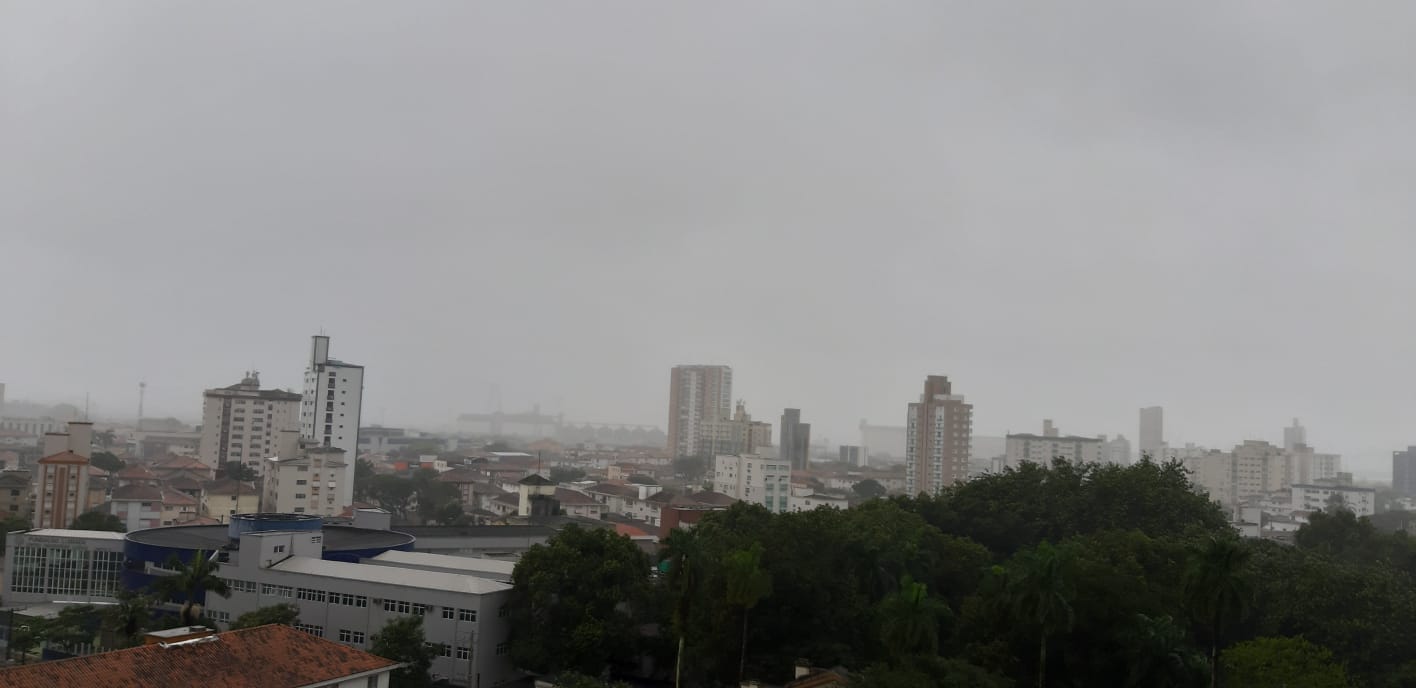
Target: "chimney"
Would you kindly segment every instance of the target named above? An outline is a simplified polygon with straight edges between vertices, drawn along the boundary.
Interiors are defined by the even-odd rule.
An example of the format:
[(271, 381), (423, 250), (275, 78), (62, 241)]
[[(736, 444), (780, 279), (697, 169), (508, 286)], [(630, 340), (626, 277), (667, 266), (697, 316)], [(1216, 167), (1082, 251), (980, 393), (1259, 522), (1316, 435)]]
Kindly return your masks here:
[(93, 423), (86, 421), (71, 421), (68, 425), (69, 440), (67, 449), (80, 456), (92, 459)]
[(144, 635), (144, 646), (157, 644), (167, 646), (180, 642), (215, 636), (215, 630), (202, 626), (190, 626), (188, 627), (179, 627), (166, 630), (149, 632)]
[(52, 433), (45, 433), (43, 440), (43, 456), (46, 457), (65, 452), (69, 449), (70, 443), (70, 439), (67, 433)]

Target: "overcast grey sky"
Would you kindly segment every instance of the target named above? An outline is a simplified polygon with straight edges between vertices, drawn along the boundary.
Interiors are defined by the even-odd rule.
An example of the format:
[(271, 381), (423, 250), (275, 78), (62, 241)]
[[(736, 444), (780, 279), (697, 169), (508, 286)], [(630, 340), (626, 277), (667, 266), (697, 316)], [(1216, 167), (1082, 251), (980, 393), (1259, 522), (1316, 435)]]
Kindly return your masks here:
[(298, 386), (310, 335), (324, 327), (337, 357), (367, 365), (366, 422), (435, 423), (487, 407), (493, 383), (510, 411), (538, 402), (577, 420), (665, 423), (669, 369), (674, 363), (730, 363), (750, 411), (775, 423), (782, 406), (800, 406), (818, 438), (855, 443), (857, 420), (899, 424), (927, 374), (947, 374), (976, 405), (976, 433), (1034, 430), (1049, 416), (1066, 432), (1136, 434), (1137, 406), (1165, 405), (1168, 439), (1228, 447), (1245, 438), (1277, 439), (1291, 416), (1303, 416), (1314, 445), (1345, 454), (1360, 472), (1385, 473), (1390, 450), (1416, 442), (1416, 327), (1410, 303), (1416, 288), (1416, 79), (1415, 6), (1407, 3), (861, 2), (563, 3), (359, 2), (0, 2), (0, 252), (5, 307), (0, 322), (0, 376), (15, 398), (80, 401), (87, 390), (101, 412), (132, 415), (139, 378), (148, 381), (150, 413), (197, 417), (201, 388), (234, 383), (251, 366), (271, 385)]

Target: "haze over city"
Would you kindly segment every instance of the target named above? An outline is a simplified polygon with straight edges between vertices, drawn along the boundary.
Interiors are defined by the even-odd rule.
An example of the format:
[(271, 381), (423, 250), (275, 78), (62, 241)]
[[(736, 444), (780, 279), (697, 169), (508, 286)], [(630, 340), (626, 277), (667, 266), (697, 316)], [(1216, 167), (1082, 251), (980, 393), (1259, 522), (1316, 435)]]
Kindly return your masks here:
[(834, 443), (853, 443), (859, 419), (899, 426), (925, 375), (947, 375), (974, 406), (974, 433), (1035, 432), (1046, 417), (1068, 433), (1135, 436), (1137, 407), (1164, 405), (1167, 441), (1227, 448), (1247, 438), (1275, 440), (1294, 416), (1303, 419), (1314, 447), (1343, 455), (1346, 470), (1386, 478), (1391, 452), (1416, 442), (1408, 302), (1416, 277), (1405, 265), (1413, 250), (1416, 95), (1407, 30), (1416, 8), (1300, 5), (1140, 6), (1118, 1), (1020, 7), (954, 3), (716, 3), (709, 5), (428, 5), (415, 14), (383, 3), (226, 4), (0, 3), (0, 248), (10, 298), (0, 333), (0, 375), (13, 399), (92, 404), (97, 415), (133, 417), (140, 381), (147, 381), (147, 414), (197, 419), (203, 392), (258, 368), (266, 386), (299, 388), (310, 334), (332, 334), (337, 356), (366, 365), (364, 422), (432, 426), (491, 407), (495, 387), (507, 412), (540, 406), (574, 420), (665, 425), (669, 368), (678, 363), (727, 363), (750, 413), (772, 422), (789, 405)]

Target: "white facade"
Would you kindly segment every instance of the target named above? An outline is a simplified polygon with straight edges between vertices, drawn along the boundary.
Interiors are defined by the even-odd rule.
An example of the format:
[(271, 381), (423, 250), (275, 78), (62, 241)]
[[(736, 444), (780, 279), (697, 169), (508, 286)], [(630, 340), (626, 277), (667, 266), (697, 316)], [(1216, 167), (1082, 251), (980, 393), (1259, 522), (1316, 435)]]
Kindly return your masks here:
[(230, 598), (208, 595), (206, 614), (225, 630), (241, 614), (284, 602), (300, 608), (296, 629), (327, 639), (367, 650), (370, 638), (390, 620), (409, 615), (422, 615), (426, 642), (436, 650), (430, 673), (460, 686), (496, 687), (521, 678), (510, 661), (505, 608), (512, 586), (489, 577), (481, 570), (468, 571), (468, 562), (459, 557), (425, 554), (414, 557), (389, 557), (363, 564), (321, 560), (321, 531), (249, 533), (242, 536), (240, 549), (231, 563), (221, 564), (219, 574), (233, 590)]
[(265, 512), (309, 514), (324, 516), (338, 516), (347, 505), (341, 503), (341, 495), (345, 493), (346, 482), (350, 477), (343, 450), (336, 447), (308, 447), (298, 456), (291, 458), (273, 457), (267, 460), (263, 490), (261, 510)]
[(1103, 443), (1102, 439), (1076, 436), (1060, 436), (1050, 420), (1044, 420), (1043, 434), (1010, 434), (1006, 436), (1006, 465), (1010, 467), (1019, 467), (1024, 461), (1048, 466), (1053, 459), (1059, 458), (1072, 462), (1096, 463), (1102, 460)]
[(1336, 495), (1342, 500), (1344, 506), (1358, 516), (1371, 516), (1375, 514), (1375, 490), (1371, 488), (1364, 488), (1347, 485), (1294, 484), (1291, 489), (1292, 495), (1292, 506), (1294, 510), (1313, 511), (1324, 510), (1328, 508), (1330, 500)]
[(16, 606), (53, 603), (58, 600), (86, 603), (112, 603), (120, 587), (120, 576), (124, 563), (125, 533), (60, 529), (35, 529), (9, 534), (6, 541), (3, 583), (0, 594), (7, 606)]
[(705, 438), (700, 424), (706, 421), (726, 420), (730, 417), (732, 398), (732, 370), (728, 365), (681, 365), (673, 368), (671, 376), (670, 407), (668, 439), (669, 449), (675, 456), (694, 456), (703, 445)]
[(341, 509), (352, 504), (354, 471), (357, 458), (364, 371), (363, 367), (329, 358), (329, 337), (318, 335), (312, 338), (311, 358), (305, 374), (304, 389), (300, 413), (300, 429), (302, 436), (324, 446), (344, 449), (346, 475), (340, 486), (341, 492), (337, 500)]
[(205, 390), (203, 401), (203, 413), (198, 458), (210, 467), (219, 468), (229, 461), (239, 461), (257, 471), (265, 469), (263, 459), (275, 454), (275, 444), (280, 430), (298, 430), (301, 396), (280, 390), (260, 390), (258, 373), (249, 372), (241, 382), (229, 387)]
[(849, 508), (849, 500), (845, 497), (815, 493), (809, 493), (800, 495), (793, 494), (790, 499), (790, 512), (810, 511), (823, 506), (831, 508), (844, 509)]
[(760, 504), (776, 514), (788, 511), (790, 507), (791, 488), (790, 484), (791, 468), (789, 463), (783, 460), (752, 455), (721, 455), (716, 457), (713, 483), (715, 491), (745, 502)]

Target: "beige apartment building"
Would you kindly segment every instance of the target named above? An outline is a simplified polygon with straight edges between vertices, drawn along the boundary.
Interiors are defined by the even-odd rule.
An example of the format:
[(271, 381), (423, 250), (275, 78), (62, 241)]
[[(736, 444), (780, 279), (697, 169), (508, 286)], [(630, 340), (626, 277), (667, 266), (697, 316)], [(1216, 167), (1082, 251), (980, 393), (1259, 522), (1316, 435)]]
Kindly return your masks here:
[(261, 390), (257, 371), (251, 371), (237, 384), (222, 388), (205, 390), (198, 458), (207, 465), (217, 469), (230, 461), (239, 461), (259, 472), (264, 468), (263, 459), (275, 455), (277, 439), (281, 430), (298, 430), (301, 395), (276, 389)]
[(680, 365), (673, 368), (671, 377), (667, 448), (675, 457), (697, 455), (702, 445), (703, 423), (730, 419), (732, 399), (732, 369), (727, 365)]
[(906, 432), (906, 493), (910, 495), (921, 493), (935, 494), (948, 486), (965, 479), (968, 475), (972, 425), (972, 406), (965, 402), (964, 396), (953, 394), (950, 381), (944, 376), (928, 376), (919, 402), (908, 404)]

